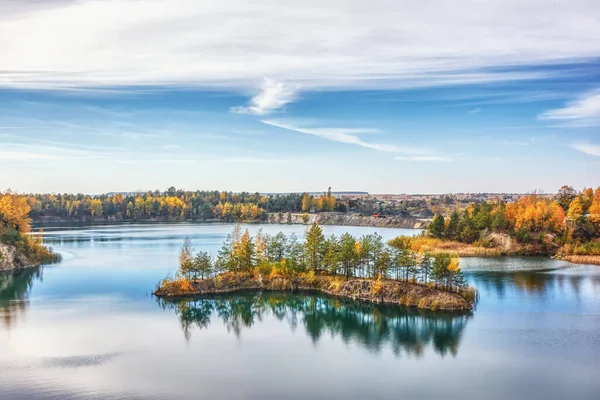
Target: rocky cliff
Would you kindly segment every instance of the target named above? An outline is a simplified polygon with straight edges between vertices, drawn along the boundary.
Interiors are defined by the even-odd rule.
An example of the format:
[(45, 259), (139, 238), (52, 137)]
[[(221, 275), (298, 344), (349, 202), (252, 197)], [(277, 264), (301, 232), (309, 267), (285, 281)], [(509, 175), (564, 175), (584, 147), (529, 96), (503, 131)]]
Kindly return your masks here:
[(25, 257), (18, 253), (15, 247), (11, 245), (0, 243), (0, 271), (13, 269), (18, 268), (25, 267), (29, 265)]

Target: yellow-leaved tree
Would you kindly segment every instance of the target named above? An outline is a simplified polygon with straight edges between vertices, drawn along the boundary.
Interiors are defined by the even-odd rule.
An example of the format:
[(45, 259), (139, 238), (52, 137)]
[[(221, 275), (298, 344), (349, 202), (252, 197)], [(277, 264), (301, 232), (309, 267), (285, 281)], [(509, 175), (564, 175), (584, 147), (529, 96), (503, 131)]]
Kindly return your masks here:
[(0, 195), (0, 217), (7, 223), (21, 232), (25, 233), (30, 231), (30, 219), (29, 217), (30, 207), (25, 197), (9, 191)]
[(576, 197), (571, 203), (568, 210), (567, 215), (567, 217), (573, 220), (576, 220), (580, 218), (583, 214), (583, 205), (580, 197)]

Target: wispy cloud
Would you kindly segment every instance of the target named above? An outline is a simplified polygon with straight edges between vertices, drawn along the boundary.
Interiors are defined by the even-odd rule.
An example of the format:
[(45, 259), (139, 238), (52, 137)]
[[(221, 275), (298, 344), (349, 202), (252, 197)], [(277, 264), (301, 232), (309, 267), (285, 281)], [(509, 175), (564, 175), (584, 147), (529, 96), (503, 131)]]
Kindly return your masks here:
[(397, 160), (407, 161), (428, 162), (450, 162), (454, 161), (454, 159), (449, 157), (443, 156), (398, 156), (394, 158)]
[(538, 118), (542, 120), (547, 120), (560, 121), (563, 123), (559, 126), (577, 127), (600, 126), (600, 89), (596, 89), (579, 96), (577, 99), (568, 103), (564, 108), (549, 110), (539, 115)]
[(264, 115), (271, 113), (273, 111), (280, 109), (287, 104), (295, 100), (299, 87), (286, 85), (282, 82), (277, 82), (267, 79), (265, 79), (260, 93), (251, 99), (249, 106), (237, 106), (230, 109), (231, 112), (247, 114)]
[(468, 113), (471, 114), (476, 114), (480, 112), (481, 112), (481, 108), (474, 108), (476, 109), (469, 110)]
[(367, 142), (356, 135), (362, 133), (372, 133), (377, 130), (369, 128), (364, 129), (356, 128), (303, 128), (282, 122), (270, 120), (261, 120), (262, 123), (284, 129), (314, 136), (329, 140), (347, 144), (355, 145), (383, 152), (396, 153), (423, 154), (428, 151), (422, 149), (386, 144)]
[(575, 143), (570, 146), (570, 147), (586, 154), (598, 157), (600, 157), (600, 145), (596, 145), (587, 143)]
[[(204, 86), (248, 89), (266, 77), (282, 79), (305, 88), (384, 88), (531, 79), (557, 74), (554, 69), (538, 70), (518, 67), (588, 60), (600, 54), (600, 25), (593, 20), (594, 4), (588, 1), (554, 0), (552, 7), (542, 7), (536, 2), (463, 0), (460, 8), (446, 1), (415, 2), (411, 0), (374, 0), (367, 2), (332, 0), (327, 8), (318, 0), (291, 0), (286, 2), (231, 0), (227, 2), (188, 0), (155, 0), (148, 2), (133, 0), (75, 1), (0, 1), (0, 37), (12, 39), (0, 41), (2, 60), (0, 85), (19, 88), (66, 89), (81, 91), (121, 87), (126, 90), (151, 86)], [(250, 104), (247, 108), (261, 110), (261, 105)], [(421, 29), (425, 25), (433, 25), (437, 29)]]

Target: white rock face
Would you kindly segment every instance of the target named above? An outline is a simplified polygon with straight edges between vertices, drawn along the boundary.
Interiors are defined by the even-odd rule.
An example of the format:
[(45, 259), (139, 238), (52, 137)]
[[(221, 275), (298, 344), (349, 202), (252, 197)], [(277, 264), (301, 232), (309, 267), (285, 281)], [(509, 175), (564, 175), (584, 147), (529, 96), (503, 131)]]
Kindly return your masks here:
[(25, 266), (27, 261), (17, 255), (15, 247), (11, 245), (0, 243), (0, 270), (8, 270)]

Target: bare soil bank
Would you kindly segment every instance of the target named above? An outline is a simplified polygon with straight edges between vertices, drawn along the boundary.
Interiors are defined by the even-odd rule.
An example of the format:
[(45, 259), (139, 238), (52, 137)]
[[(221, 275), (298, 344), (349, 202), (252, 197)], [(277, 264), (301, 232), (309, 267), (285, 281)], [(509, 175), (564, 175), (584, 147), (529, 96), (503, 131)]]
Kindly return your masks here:
[(264, 277), (259, 275), (236, 273), (226, 273), (213, 278), (203, 279), (171, 281), (163, 281), (153, 294), (163, 298), (210, 294), (227, 293), (245, 290), (264, 290), (287, 291), (299, 290), (314, 291), (350, 299), (375, 303), (385, 303), (406, 306), (413, 306), (422, 309), (466, 312), (472, 310), (472, 305), (460, 295), (424, 285), (413, 283), (390, 280), (377, 280), (353, 278), (347, 279), (336, 276), (314, 276), (304, 275), (295, 278), (273, 277)]
[(429, 224), (430, 220), (411, 217), (404, 217), (394, 216), (382, 218), (378, 217), (368, 216), (352, 213), (324, 212), (315, 214), (291, 213), (288, 219), (288, 213), (273, 213), (269, 214), (269, 223), (278, 224), (304, 224), (309, 225), (315, 223), (322, 225), (364, 226), (375, 227), (397, 228), (418, 229), (424, 229)]

